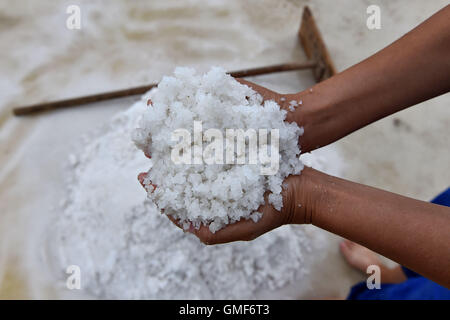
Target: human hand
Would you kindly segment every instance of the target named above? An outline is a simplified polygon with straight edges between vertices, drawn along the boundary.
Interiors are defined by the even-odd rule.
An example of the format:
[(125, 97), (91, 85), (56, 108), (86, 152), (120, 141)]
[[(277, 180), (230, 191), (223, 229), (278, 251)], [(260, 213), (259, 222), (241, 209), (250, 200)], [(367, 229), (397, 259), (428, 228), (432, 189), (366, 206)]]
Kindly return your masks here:
[(299, 108), (301, 106), (300, 102), (301, 98), (300, 94), (281, 94), (249, 81), (240, 78), (236, 78), (237, 81), (244, 85), (246, 85), (251, 88), (262, 96), (264, 101), (269, 100), (273, 100), (279, 105), (281, 109), (287, 111), (287, 116), (286, 121), (291, 122), (295, 121), (292, 117), (294, 112), (289, 109), (290, 102), (295, 101), (300, 104), (298, 106)]
[[(312, 196), (313, 193), (318, 194), (317, 192), (311, 192), (308, 190), (318, 190), (314, 177), (320, 172), (313, 169), (305, 167), (301, 175), (292, 175), (286, 178), (283, 185), (287, 186), (282, 190), (283, 202), (283, 206), (279, 212), (272, 205), (267, 202), (267, 193), (265, 196), (265, 204), (259, 207), (257, 211), (262, 213), (262, 217), (256, 222), (250, 219), (248, 220), (243, 219), (235, 223), (228, 225), (214, 233), (209, 230), (209, 226), (203, 224), (198, 230), (191, 226), (188, 230), (184, 230), (178, 221), (177, 221), (168, 214), (168, 218), (176, 225), (183, 230), (194, 234), (204, 243), (210, 245), (238, 241), (249, 241), (258, 237), (267, 232), (286, 224), (307, 224), (311, 223), (313, 210), (319, 201), (316, 196)], [(141, 173), (138, 178), (142, 185), (146, 173)]]
[[(310, 216), (308, 216), (304, 202), (300, 202), (304, 193), (303, 189), (300, 185), (304, 179), (297, 175), (287, 177), (283, 183), (284, 187), (282, 192), (283, 200), (283, 208), (278, 212), (272, 205), (267, 202), (268, 194), (265, 195), (265, 204), (261, 206), (257, 211), (261, 212), (262, 216), (258, 222), (243, 219), (224, 228), (213, 233), (209, 230), (209, 226), (202, 225), (198, 230), (191, 226), (187, 231), (194, 233), (204, 244), (215, 244), (236, 241), (245, 241), (252, 240), (261, 235), (269, 231), (285, 224), (300, 223), (309, 223)], [(260, 94), (264, 100), (273, 100), (279, 104), (280, 108), (287, 111), (286, 121), (290, 122), (293, 121), (300, 123), (295, 119), (300, 118), (297, 111), (302, 107), (302, 93), (298, 94), (280, 94), (263, 87), (242, 79), (236, 79), (241, 83), (247, 85)], [(289, 108), (291, 100), (297, 101), (298, 105), (293, 112)], [(138, 178), (142, 185), (147, 173), (141, 173)], [(178, 221), (168, 215), (168, 217), (174, 224), (183, 229)], [(158, 186), (152, 185), (155, 189)]]
[[(315, 140), (313, 136), (310, 135), (306, 129), (314, 125), (316, 121), (314, 115), (315, 108), (310, 108), (316, 105), (314, 92), (311, 88), (294, 94), (281, 94), (268, 89), (264, 87), (243, 79), (237, 78), (236, 80), (241, 83), (248, 86), (260, 94), (264, 100), (273, 100), (279, 105), (281, 109), (286, 111), (287, 113), (285, 121), (289, 123), (294, 122), (300, 127), (305, 127), (305, 134), (299, 138), (299, 145), (303, 153), (304, 152), (309, 152), (317, 148), (318, 144)], [(293, 100), (297, 105), (293, 107), (290, 107)]]

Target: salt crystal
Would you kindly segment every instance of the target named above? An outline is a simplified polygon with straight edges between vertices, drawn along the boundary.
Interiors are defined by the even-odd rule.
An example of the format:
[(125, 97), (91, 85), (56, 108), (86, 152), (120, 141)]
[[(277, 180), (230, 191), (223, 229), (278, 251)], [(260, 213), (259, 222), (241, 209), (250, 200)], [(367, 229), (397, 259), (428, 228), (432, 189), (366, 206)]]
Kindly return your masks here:
[(69, 160), (69, 164), (73, 167), (74, 167), (78, 164), (78, 160), (76, 156), (77, 155), (71, 154), (70, 153), (68, 160)]

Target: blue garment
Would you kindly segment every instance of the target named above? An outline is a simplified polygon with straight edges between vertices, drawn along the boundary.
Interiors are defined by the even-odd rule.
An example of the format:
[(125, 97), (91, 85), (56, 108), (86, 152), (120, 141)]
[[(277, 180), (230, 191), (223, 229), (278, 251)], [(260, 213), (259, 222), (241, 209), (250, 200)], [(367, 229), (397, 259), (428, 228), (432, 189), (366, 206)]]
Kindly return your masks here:
[[(347, 299), (352, 300), (385, 300), (389, 299), (400, 300), (406, 300), (410, 299), (417, 300), (429, 300), (433, 299), (446, 300), (450, 300), (450, 290), (404, 267), (401, 267), (407, 278), (404, 282), (397, 284), (381, 284), (381, 289), (376, 289), (368, 290), (366, 282), (359, 283), (352, 287)], [(449, 188), (431, 201), (433, 203), (448, 206), (450, 207), (450, 188)]]

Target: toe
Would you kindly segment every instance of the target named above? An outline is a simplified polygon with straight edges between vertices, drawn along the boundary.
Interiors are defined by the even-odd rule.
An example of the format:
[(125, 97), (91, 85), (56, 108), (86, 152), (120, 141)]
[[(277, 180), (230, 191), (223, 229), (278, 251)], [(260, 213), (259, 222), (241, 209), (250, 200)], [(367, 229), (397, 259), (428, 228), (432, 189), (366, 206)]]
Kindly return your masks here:
[(138, 175), (138, 181), (142, 184), (140, 185), (144, 186), (144, 179), (146, 178), (147, 174), (146, 172), (143, 172)]

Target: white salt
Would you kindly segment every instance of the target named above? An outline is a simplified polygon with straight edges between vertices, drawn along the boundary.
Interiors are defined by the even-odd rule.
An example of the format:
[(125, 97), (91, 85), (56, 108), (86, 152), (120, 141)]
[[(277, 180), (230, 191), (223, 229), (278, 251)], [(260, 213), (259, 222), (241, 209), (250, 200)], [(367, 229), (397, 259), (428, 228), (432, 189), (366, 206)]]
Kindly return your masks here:
[[(48, 257), (56, 265), (52, 275), (60, 275), (53, 283), (59, 283), (63, 294), (71, 295), (81, 291), (89, 298), (116, 299), (238, 299), (275, 298), (295, 298), (287, 292), (279, 290), (291, 283), (297, 291), (308, 286), (307, 274), (318, 255), (312, 255), (310, 251), (323, 252), (323, 247), (328, 243), (319, 230), (295, 226), (285, 226), (272, 231), (251, 242), (236, 242), (218, 246), (205, 246), (192, 234), (180, 232), (156, 207), (150, 200), (146, 200), (145, 192), (136, 180), (136, 174), (148, 166), (149, 161), (134, 145), (129, 137), (136, 125), (137, 117), (148, 110), (146, 96), (129, 110), (121, 113), (99, 129), (86, 136), (79, 148), (73, 148), (78, 160), (67, 168), (66, 207), (56, 211), (57, 221), (48, 232), (57, 233), (50, 243), (52, 248)], [(81, 290), (66, 290), (67, 277), (66, 268), (73, 264), (79, 266), (82, 273)], [(201, 176), (191, 175), (192, 180), (198, 183)], [(249, 218), (257, 220), (259, 212)]]
[(291, 112), (295, 111), (295, 109), (298, 105), (297, 101), (295, 100), (291, 100), (289, 104), (289, 109)]
[[(191, 224), (197, 228), (202, 224), (209, 225), (210, 230), (214, 232), (243, 218), (256, 220), (259, 215), (253, 214), (264, 202), (264, 191), (270, 191), (269, 202), (279, 211), (282, 206), (281, 183), (289, 174), (299, 174), (304, 167), (299, 158), (298, 138), (304, 131), (295, 124), (283, 122), (287, 114), (275, 101), (264, 101), (259, 94), (247, 86), (239, 83), (222, 69), (215, 67), (203, 75), (198, 75), (192, 68), (177, 68), (173, 76), (163, 78), (152, 98), (152, 105), (148, 108), (135, 131), (133, 139), (138, 147), (151, 156), (153, 165), (144, 181), (149, 197), (164, 213), (177, 219), (186, 229)], [(252, 129), (279, 129), (279, 169), (274, 175), (261, 175), (259, 165), (251, 164), (206, 164), (199, 159), (199, 164), (175, 164), (171, 156), (175, 142), (171, 140), (173, 131), (183, 128), (193, 133), (194, 121), (201, 121), (203, 131), (216, 128), (226, 136), (225, 130), (232, 128), (245, 130)], [(204, 149), (209, 145), (206, 141), (194, 142), (194, 152), (196, 147)], [(268, 140), (266, 147), (270, 149), (273, 139)], [(248, 160), (248, 140), (245, 153)], [(235, 158), (239, 155), (234, 151)]]

